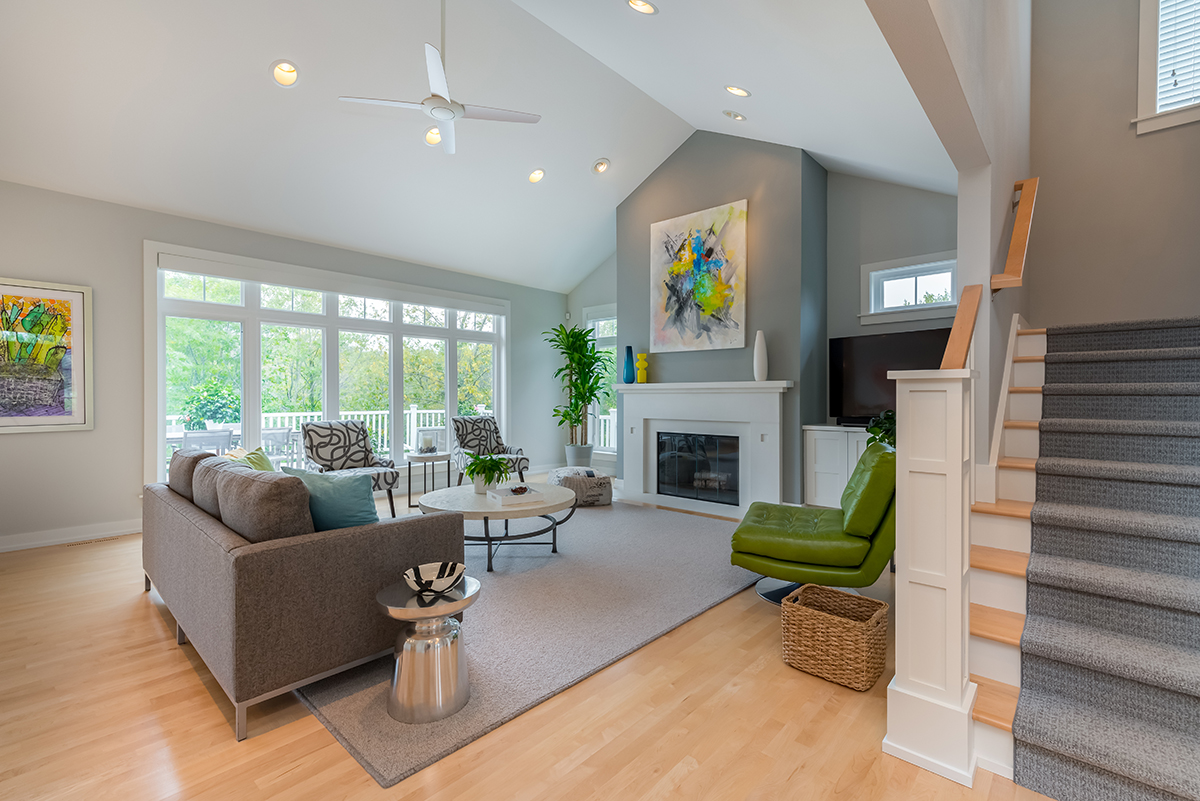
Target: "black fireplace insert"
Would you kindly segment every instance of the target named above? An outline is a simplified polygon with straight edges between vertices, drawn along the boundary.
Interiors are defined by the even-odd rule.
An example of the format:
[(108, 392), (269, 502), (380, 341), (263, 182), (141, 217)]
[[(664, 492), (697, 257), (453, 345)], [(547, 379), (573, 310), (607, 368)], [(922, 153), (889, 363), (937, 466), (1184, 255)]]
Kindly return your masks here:
[(739, 506), (739, 439), (735, 436), (666, 432), (659, 431), (657, 436), (658, 452), (657, 494), (687, 498), (735, 506)]

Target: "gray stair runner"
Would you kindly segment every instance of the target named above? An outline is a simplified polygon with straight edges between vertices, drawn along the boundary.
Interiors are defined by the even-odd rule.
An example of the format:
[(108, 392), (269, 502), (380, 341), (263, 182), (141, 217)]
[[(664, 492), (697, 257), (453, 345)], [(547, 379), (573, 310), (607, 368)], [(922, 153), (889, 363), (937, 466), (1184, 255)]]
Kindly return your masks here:
[(1014, 773), (1017, 783), (1062, 801), (1200, 801), (1200, 317), (1052, 328), (1047, 331), (1046, 371), (1028, 581), (1027, 616), (1022, 641), (1022, 686), (1014, 723)]

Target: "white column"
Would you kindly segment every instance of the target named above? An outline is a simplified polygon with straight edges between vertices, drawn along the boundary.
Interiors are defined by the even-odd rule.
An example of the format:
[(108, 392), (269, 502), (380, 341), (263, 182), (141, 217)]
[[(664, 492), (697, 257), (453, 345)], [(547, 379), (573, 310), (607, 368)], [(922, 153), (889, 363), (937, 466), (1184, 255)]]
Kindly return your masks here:
[(972, 383), (979, 374), (973, 370), (890, 371), (888, 377), (897, 381), (897, 522), (895, 630), (896, 644), (896, 673), (888, 688), (888, 725), (883, 751), (970, 787), (976, 766), (972, 718), (977, 686), (969, 680), (967, 653), (969, 632), (968, 593)]

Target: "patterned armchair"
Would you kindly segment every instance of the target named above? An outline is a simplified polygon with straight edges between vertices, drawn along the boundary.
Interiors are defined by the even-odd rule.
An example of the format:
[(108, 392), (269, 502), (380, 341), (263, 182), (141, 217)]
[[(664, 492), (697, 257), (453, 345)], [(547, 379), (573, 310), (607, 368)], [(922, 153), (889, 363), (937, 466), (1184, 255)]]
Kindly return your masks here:
[(520, 481), (524, 481), (524, 472), (529, 469), (529, 459), (523, 456), (522, 448), (504, 445), (495, 418), (490, 416), (452, 417), (456, 440), (452, 453), (453, 458), (459, 470), (458, 484), (462, 483), (463, 476), (462, 472), (469, 462), (468, 454), (484, 455), (489, 454), (506, 457), (512, 469), (516, 470)]
[(306, 469), (315, 472), (337, 472), (347, 474), (371, 474), (375, 491), (386, 491), (392, 516), (396, 517), (393, 490), (399, 484), (399, 475), (392, 460), (377, 458), (371, 446), (369, 432), (365, 422), (356, 420), (301, 423), (306, 460)]

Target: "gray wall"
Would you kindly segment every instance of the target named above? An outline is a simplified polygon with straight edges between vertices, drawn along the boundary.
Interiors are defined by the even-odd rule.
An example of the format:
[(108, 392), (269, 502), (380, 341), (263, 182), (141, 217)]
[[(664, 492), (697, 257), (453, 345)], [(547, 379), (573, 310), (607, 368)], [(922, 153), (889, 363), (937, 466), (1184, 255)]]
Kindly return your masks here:
[(1196, 315), (1200, 293), (1200, 122), (1137, 136), (1130, 121), (1137, 116), (1138, 3), (1133, 0), (1057, 0), (1033, 4), (1031, 144), (1032, 174), (1041, 179), (1027, 262), (1027, 318), (1033, 326)]
[(861, 265), (951, 250), (957, 247), (957, 197), (869, 179), (831, 172), (828, 178), (828, 295), (829, 337), (833, 338), (948, 327), (953, 318), (861, 325), (858, 316), (861, 310)]
[(613, 304), (617, 302), (617, 281), (616, 258), (615, 252), (598, 266), (573, 289), (567, 294), (567, 309), (571, 315), (568, 325), (584, 325), (583, 309), (586, 307)]
[(523, 448), (534, 464), (562, 463), (561, 436), (549, 414), (558, 394), (553, 372), (557, 362), (539, 334), (564, 319), (566, 296), (336, 248), (331, 248), (0, 181), (0, 276), (91, 286), (94, 290), (95, 430), (79, 432), (0, 434), (0, 548), (39, 531), (47, 538), (72, 536), (60, 530), (88, 526), (98, 535), (140, 517), (143, 422), (143, 239), (443, 289), (511, 300), (510, 429), (504, 439)]
[[(817, 416), (813, 398), (824, 399), (825, 254), (819, 231), (824, 227), (824, 169), (801, 150), (698, 130), (617, 208), (617, 288), (619, 343), (644, 352), (649, 344), (649, 276), (650, 226), (654, 222), (746, 198), (748, 202), (746, 348), (650, 355), (650, 379), (655, 382), (721, 381), (753, 380), (753, 335), (761, 328), (767, 343), (770, 380), (791, 379), (799, 387), (784, 394), (784, 500), (798, 502), (802, 497), (801, 424), (824, 421), (823, 411)], [(803, 237), (811, 233), (815, 241), (803, 248)], [(813, 185), (802, 192), (806, 179)], [(805, 225), (806, 214), (816, 215)]]

